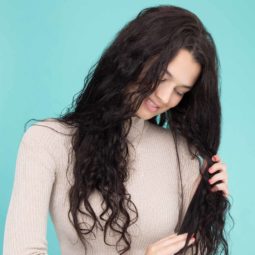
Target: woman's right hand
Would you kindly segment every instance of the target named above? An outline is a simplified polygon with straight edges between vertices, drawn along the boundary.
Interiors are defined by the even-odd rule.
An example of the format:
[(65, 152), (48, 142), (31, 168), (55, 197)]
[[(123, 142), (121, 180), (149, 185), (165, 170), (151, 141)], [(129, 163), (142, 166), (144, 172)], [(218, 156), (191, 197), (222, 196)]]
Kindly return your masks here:
[[(183, 248), (185, 244), (186, 240), (188, 234), (186, 233), (178, 235), (177, 234), (173, 234), (162, 239), (148, 246), (145, 255), (173, 255)], [(190, 245), (194, 243), (196, 238), (192, 237), (189, 242), (188, 245)]]

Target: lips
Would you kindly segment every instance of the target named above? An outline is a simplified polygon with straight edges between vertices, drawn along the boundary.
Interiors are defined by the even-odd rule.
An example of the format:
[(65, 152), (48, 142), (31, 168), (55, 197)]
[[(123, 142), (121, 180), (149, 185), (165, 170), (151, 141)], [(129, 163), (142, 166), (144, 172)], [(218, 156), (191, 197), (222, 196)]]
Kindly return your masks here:
[(152, 112), (156, 112), (159, 108), (158, 105), (157, 105), (149, 98), (145, 100), (145, 104), (148, 110)]
[(157, 108), (160, 108), (160, 106), (155, 103), (152, 99), (148, 98), (148, 100), (151, 104), (152, 105)]
[(152, 107), (159, 108), (159, 106), (153, 102), (150, 98), (148, 98), (148, 102)]

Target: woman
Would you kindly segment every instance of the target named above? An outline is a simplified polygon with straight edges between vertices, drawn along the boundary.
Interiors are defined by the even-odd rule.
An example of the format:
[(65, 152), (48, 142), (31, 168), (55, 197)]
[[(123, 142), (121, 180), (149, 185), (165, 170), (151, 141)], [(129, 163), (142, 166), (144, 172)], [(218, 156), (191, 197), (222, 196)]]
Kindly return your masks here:
[(6, 222), (4, 246), (4, 255), (12, 254), (47, 254), (46, 228), (47, 222), (47, 214), (49, 209), (60, 243), (62, 254), (147, 254), (215, 254), (220, 248), (228, 255), (228, 247), (224, 234), (225, 216), (229, 208), (226, 166), (216, 153), (220, 142), (220, 132), (221, 112), (218, 88), (218, 59), (213, 39), (196, 15), (180, 7), (163, 5), (144, 9), (118, 33), (116, 37), (87, 76), (84, 87), (65, 114), (59, 117), (42, 120), (29, 128), (25, 133), (20, 144), (16, 165), (16, 172), (14, 185)]

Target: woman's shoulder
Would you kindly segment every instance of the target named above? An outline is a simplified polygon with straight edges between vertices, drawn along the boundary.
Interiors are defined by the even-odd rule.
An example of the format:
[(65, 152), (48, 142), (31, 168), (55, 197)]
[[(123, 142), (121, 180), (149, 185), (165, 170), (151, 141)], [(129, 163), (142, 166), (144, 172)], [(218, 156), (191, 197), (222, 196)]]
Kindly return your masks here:
[(33, 132), (37, 132), (40, 134), (51, 134), (53, 133), (48, 131), (51, 130), (63, 135), (71, 135), (71, 134), (74, 129), (74, 128), (70, 126), (65, 123), (59, 121), (58, 119), (54, 118), (47, 118), (47, 119), (39, 121), (36, 122), (29, 127), (29, 128), (25, 131), (29, 133)]
[(74, 128), (70, 126), (65, 123), (60, 122), (58, 119), (53, 118), (49, 118), (44, 120), (38, 121), (33, 124), (25, 131), (24, 135), (29, 136), (44, 137), (49, 136), (47, 137), (52, 138), (56, 137), (57, 134), (64, 136), (71, 136), (73, 131), (74, 131)]
[(29, 126), (24, 133), (21, 139), (21, 144), (25, 144), (29, 146), (35, 145), (39, 148), (40, 147), (46, 148), (49, 151), (56, 153), (65, 150), (71, 146), (71, 139), (74, 128), (53, 118), (49, 118), (44, 120), (38, 121)]

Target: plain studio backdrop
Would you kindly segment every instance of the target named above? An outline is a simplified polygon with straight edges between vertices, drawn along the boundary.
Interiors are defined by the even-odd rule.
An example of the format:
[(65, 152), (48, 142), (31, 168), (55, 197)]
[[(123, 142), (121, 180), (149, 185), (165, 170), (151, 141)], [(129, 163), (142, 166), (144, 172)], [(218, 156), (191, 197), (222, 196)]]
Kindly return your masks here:
[[(0, 0), (0, 114), (1, 118), (0, 135), (0, 248), (1, 252), (5, 220), (12, 189), (18, 145), (23, 134), (25, 122), (31, 118), (45, 118), (51, 116), (56, 116), (70, 104), (73, 96), (82, 88), (84, 78), (90, 66), (96, 62), (103, 50), (113, 38), (117, 32), (143, 8), (163, 4), (173, 4), (187, 9), (197, 14), (213, 37), (215, 41), (221, 66), (220, 71), (220, 77), (222, 112), (222, 134), (219, 155), (228, 167), (230, 198), (232, 205), (231, 214), (235, 221), (234, 229), (230, 233), (230, 254), (236, 255), (245, 254), (255, 254), (255, 237), (254, 233), (255, 225), (255, 203), (254, 192), (255, 170), (253, 161), (255, 152), (255, 137), (254, 132), (255, 116), (254, 112), (255, 104), (255, 82), (254, 74), (255, 46), (254, 17), (255, 2), (251, 0), (247, 1), (216, 0), (212, 1), (180, 0), (173, 1), (139, 0), (106, 1), (66, 0), (26, 0), (20, 1)], [(54, 228), (49, 216), (47, 237), (49, 250), (49, 254), (61, 254)]]

